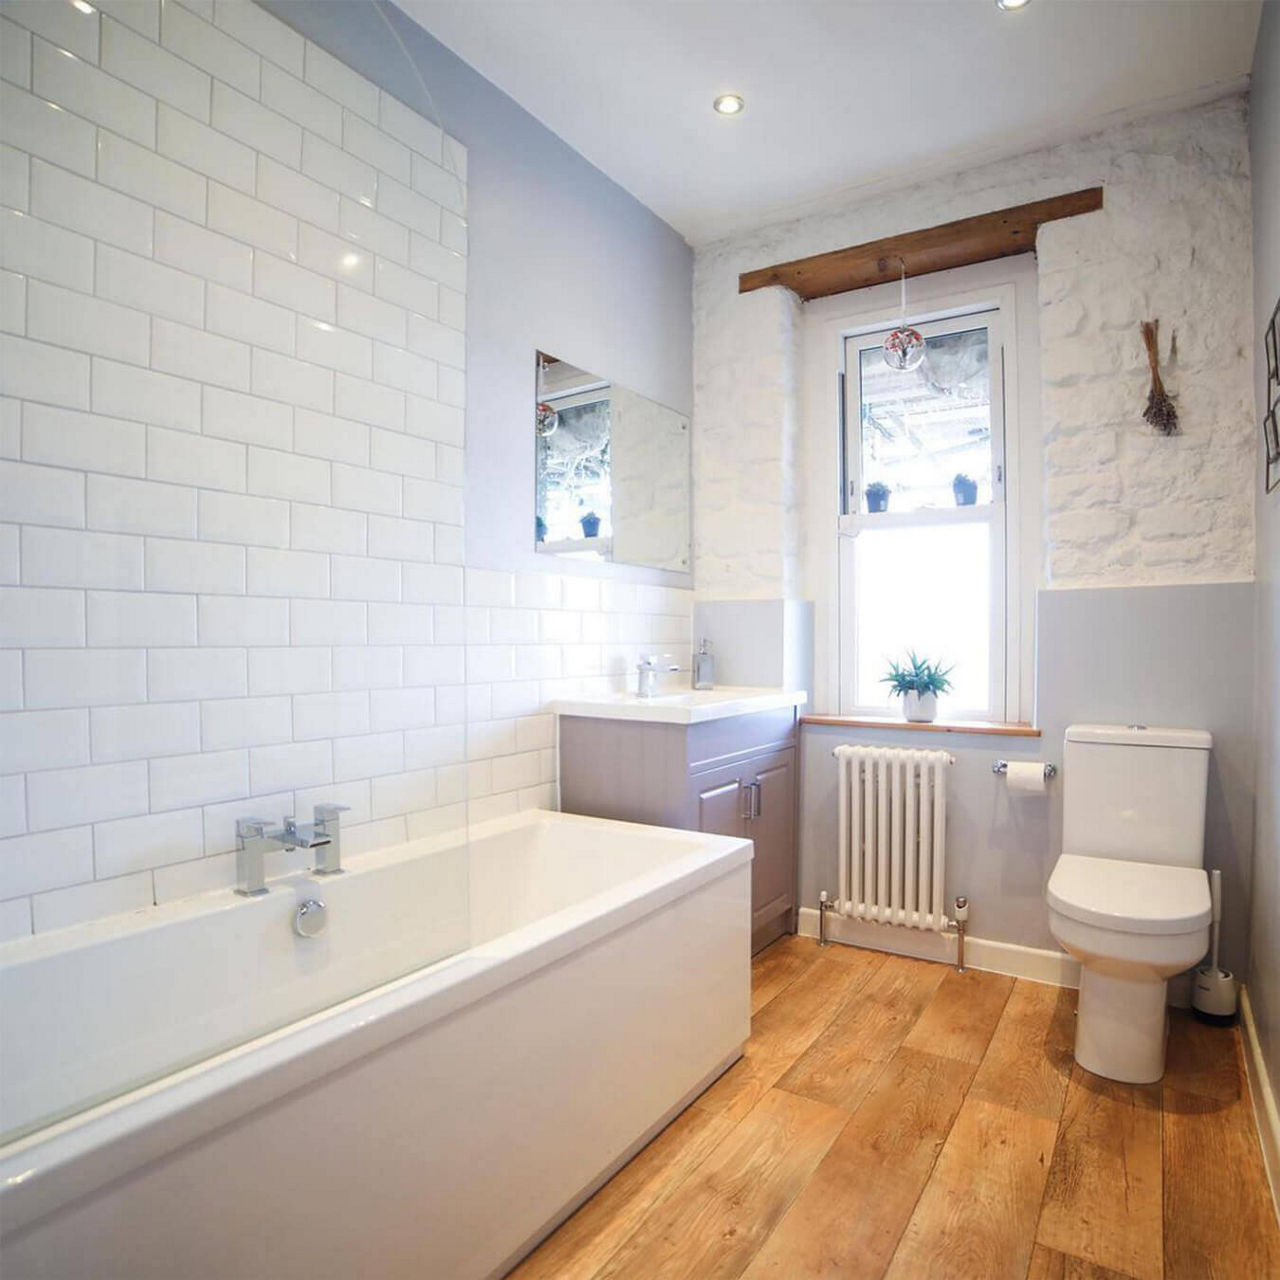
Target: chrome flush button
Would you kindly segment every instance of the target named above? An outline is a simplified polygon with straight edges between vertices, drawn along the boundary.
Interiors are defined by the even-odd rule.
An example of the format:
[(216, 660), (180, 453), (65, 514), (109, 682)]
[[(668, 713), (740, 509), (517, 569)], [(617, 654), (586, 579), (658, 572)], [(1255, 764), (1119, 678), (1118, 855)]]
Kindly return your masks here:
[(327, 909), (324, 902), (316, 899), (307, 899), (296, 908), (294, 920), (294, 930), (297, 935), (310, 938), (319, 935), (327, 927)]

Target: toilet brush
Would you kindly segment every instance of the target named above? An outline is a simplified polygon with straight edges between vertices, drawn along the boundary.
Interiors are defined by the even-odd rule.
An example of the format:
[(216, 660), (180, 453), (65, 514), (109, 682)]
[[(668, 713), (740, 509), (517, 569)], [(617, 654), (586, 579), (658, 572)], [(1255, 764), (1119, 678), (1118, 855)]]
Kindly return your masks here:
[(1222, 905), (1221, 871), (1216, 869), (1210, 873), (1212, 912), (1211, 939), (1211, 964), (1197, 968), (1193, 973), (1192, 1002), (1195, 1015), (1203, 1021), (1225, 1026), (1235, 1021), (1237, 1006), (1237, 985), (1233, 974), (1219, 967), (1220, 928)]

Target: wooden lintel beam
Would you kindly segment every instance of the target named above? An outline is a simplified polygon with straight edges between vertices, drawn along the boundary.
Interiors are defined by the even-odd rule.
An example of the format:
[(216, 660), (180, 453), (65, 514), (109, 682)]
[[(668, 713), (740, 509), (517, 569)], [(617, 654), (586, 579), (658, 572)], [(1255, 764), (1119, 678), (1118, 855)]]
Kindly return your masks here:
[(738, 292), (743, 293), (774, 285), (784, 285), (806, 301), (900, 279), (903, 262), (909, 277), (1001, 258), (1034, 250), (1038, 228), (1046, 222), (1095, 211), (1103, 207), (1103, 187), (1095, 187), (805, 258), (740, 274)]

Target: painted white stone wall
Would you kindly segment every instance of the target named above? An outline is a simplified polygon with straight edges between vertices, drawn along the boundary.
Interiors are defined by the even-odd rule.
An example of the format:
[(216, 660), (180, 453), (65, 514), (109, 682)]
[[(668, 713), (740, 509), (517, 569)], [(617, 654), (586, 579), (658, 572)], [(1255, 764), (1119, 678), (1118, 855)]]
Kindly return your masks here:
[(799, 446), (801, 304), (788, 290), (772, 289), (737, 295), (737, 245), (711, 249), (695, 259), (694, 474), (695, 589), (701, 598), (762, 599), (800, 595), (801, 515), (801, 460)]
[(49, 929), (230, 884), (235, 818), (255, 812), (273, 820), (325, 798), (349, 805), (349, 850), (466, 822), (463, 526), (463, 386), (466, 249), (464, 151), (437, 128), (247, 1), (118, 0), (81, 12), (68, 3), (14, 1), (0, 8), (3, 316), (0, 524), (0, 911), (6, 935)]
[(610, 416), (610, 460), (612, 487), (613, 559), (620, 564), (649, 566), (688, 574), (691, 568), (689, 467), (691, 462), (689, 419), (647, 397), (615, 384), (611, 389)]
[[(738, 272), (1098, 184), (1106, 188), (1103, 211), (1043, 227), (1038, 242), (1043, 407), (1046, 580), (1056, 586), (1163, 584), (1248, 578), (1253, 573), (1253, 417), (1251, 400), (1249, 168), (1243, 98), (1234, 98), (1196, 109), (1162, 115), (1059, 146), (866, 199), (703, 247), (695, 263), (695, 580), (700, 597), (756, 598), (787, 593), (800, 533), (791, 460), (800, 421), (794, 371), (797, 303), (782, 290), (737, 294)], [(1180, 409), (1182, 435), (1159, 439), (1141, 419), (1149, 383), (1138, 321), (1159, 317), (1167, 383)]]

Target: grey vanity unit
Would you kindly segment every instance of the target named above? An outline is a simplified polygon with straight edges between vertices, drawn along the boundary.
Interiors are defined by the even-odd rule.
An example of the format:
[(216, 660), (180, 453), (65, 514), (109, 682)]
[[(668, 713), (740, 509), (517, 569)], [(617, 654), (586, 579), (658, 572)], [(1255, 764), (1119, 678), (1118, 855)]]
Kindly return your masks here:
[(643, 699), (631, 695), (559, 702), (561, 808), (567, 812), (751, 838), (755, 844), (752, 878), (753, 952), (795, 928), (797, 895), (798, 709), (805, 695), (774, 690), (727, 689)]

